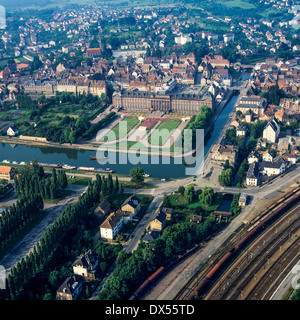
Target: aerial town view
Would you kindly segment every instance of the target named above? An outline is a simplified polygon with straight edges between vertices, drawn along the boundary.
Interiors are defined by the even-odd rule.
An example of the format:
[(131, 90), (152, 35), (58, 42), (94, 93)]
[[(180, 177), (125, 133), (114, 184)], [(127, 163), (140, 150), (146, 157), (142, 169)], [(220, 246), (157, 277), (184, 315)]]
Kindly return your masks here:
[(288, 0), (0, 0), (0, 300), (81, 300), (114, 301), (104, 313), (137, 316), (138, 309), (117, 307), (120, 300), (136, 307), (142, 302), (172, 301), (169, 307), (152, 305), (151, 313), (191, 315), (206, 300), (300, 300), (300, 1)]

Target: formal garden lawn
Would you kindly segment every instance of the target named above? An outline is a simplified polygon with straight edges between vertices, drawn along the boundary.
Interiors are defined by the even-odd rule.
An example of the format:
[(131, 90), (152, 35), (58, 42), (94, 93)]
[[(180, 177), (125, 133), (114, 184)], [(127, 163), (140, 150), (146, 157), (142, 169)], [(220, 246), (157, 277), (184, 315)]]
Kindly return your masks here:
[[(178, 119), (169, 119), (171, 120), (164, 121), (159, 124), (156, 128), (154, 132), (148, 137), (148, 142), (153, 145), (157, 145), (161, 146), (165, 144), (174, 130), (178, 127), (182, 120)], [(164, 132), (165, 130), (166, 134)]]
[[(115, 138), (113, 137), (108, 137), (107, 141), (119, 140), (120, 139), (124, 138), (139, 122), (138, 118), (134, 116), (131, 116), (127, 117), (117, 124), (111, 131), (114, 132), (115, 136)], [(121, 125), (125, 123), (127, 123), (127, 130), (123, 130)]]

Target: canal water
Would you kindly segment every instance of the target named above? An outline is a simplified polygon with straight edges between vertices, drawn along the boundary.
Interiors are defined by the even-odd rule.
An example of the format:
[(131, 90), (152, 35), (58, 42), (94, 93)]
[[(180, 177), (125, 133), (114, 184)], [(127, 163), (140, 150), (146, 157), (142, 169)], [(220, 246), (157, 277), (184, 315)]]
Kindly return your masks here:
[[(39, 162), (44, 163), (65, 164), (78, 167), (91, 167), (104, 169), (109, 168), (120, 174), (129, 174), (131, 169), (137, 166), (143, 168), (146, 173), (153, 177), (164, 179), (174, 179), (186, 177), (186, 168), (184, 164), (177, 164), (175, 158), (171, 158), (168, 163), (164, 163), (163, 157), (140, 155), (141, 163), (137, 164), (120, 164), (117, 160), (117, 164), (100, 165), (97, 161), (90, 160), (90, 156), (95, 156), (97, 151), (70, 149), (55, 147), (44, 146), (36, 147), (21, 145), (13, 145), (2, 143), (0, 146), (0, 162), (4, 160), (22, 162), (20, 161), (28, 162), (35, 159)], [(233, 108), (238, 96), (233, 96), (221, 113), (216, 121), (208, 139), (207, 139), (204, 150), (206, 154), (218, 136), (228, 117)]]

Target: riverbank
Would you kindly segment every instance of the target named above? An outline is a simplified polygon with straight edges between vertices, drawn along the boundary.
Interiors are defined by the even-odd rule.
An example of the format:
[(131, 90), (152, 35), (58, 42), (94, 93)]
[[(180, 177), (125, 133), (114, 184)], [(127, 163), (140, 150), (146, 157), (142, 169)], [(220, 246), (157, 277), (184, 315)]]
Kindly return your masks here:
[[(41, 163), (50, 163), (66, 165), (77, 167), (94, 167), (97, 169), (110, 167), (114, 172), (113, 174), (119, 176), (129, 176), (130, 170), (138, 166), (144, 169), (145, 173), (150, 175), (151, 178), (170, 180), (184, 179), (189, 175), (186, 171), (188, 167), (184, 162), (182, 157), (177, 159), (173, 157), (168, 152), (168, 157), (163, 157), (158, 154), (150, 154), (143, 155), (141, 150), (129, 150), (134, 154), (132, 158), (128, 151), (124, 150), (128, 155), (116, 151), (111, 153), (108, 158), (100, 161), (93, 161), (89, 158), (96, 155), (100, 157), (101, 153), (97, 153), (98, 146), (93, 145), (75, 144), (64, 144), (48, 143), (33, 141), (27, 141), (16, 138), (2, 137), (0, 140), (0, 155), (1, 153), (0, 161), (7, 160), (11, 163), (15, 161), (19, 163), (23, 161), (27, 163), (35, 159)], [(211, 147), (217, 143), (217, 139), (228, 119), (229, 115), (233, 110), (239, 96), (233, 95), (230, 100), (228, 95), (226, 103), (217, 107), (215, 116), (215, 120), (206, 137), (204, 148), (205, 167), (207, 167)], [(70, 172), (78, 173), (80, 172), (71, 170)], [(88, 174), (88, 172), (82, 172), (81, 173)]]
[[(126, 148), (122, 147), (122, 143), (117, 142), (111, 146), (107, 143), (97, 144), (92, 143), (90, 144), (73, 144), (67, 143), (61, 144), (52, 142), (36, 141), (23, 139), (16, 137), (0, 137), (0, 143), (19, 144), (34, 147), (54, 147), (59, 148), (80, 150), (97, 151), (103, 152), (106, 151), (110, 152), (130, 154), (147, 155), (165, 157), (170, 157), (177, 158), (188, 157), (192, 155), (196, 150), (192, 149), (188, 152), (183, 152), (183, 148), (178, 148), (176, 152), (173, 145), (168, 148), (164, 147), (166, 146), (160, 147), (151, 145), (145, 146), (141, 145), (138, 141), (134, 143), (130, 144), (127, 143)], [(204, 130), (204, 138), (210, 133), (216, 120), (229, 102), (234, 94), (234, 90), (229, 89), (225, 97), (218, 105), (211, 119), (208, 124)]]

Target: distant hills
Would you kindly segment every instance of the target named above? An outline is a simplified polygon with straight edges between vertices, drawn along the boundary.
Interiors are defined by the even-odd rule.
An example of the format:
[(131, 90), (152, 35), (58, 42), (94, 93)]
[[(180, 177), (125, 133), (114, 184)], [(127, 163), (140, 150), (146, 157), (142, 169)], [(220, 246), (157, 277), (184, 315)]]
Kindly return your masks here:
[(65, 5), (77, 3), (79, 4), (84, 3), (88, 3), (88, 2), (92, 3), (95, 1), (91, 0), (0, 0), (0, 5), (3, 5), (5, 8), (18, 9), (33, 7), (36, 7), (40, 9), (47, 8), (51, 7), (58, 5)]

